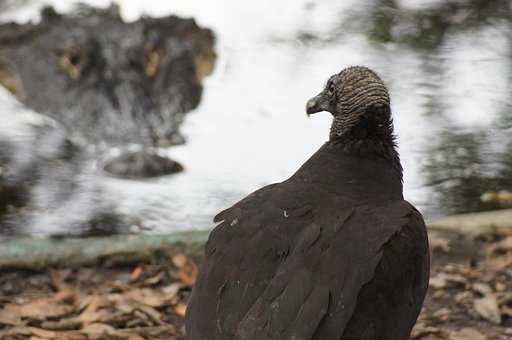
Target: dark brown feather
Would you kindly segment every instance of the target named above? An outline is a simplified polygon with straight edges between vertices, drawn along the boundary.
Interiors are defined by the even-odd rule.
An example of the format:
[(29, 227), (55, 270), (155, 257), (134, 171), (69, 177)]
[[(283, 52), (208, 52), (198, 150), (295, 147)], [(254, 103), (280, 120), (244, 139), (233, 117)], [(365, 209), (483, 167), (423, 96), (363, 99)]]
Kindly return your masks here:
[(189, 305), (186, 318), (187, 333), (190, 340), (233, 340), (298, 339), (338, 340), (357, 339), (372, 340), (383, 339), (406, 340), (419, 313), (425, 294), (428, 281), (428, 249), (425, 228), (422, 217), (410, 204), (403, 200), (400, 168), (397, 157), (383, 157), (382, 149), (393, 156), (394, 146), (368, 141), (362, 149), (361, 143), (349, 145), (330, 140), (288, 180), (262, 188), (216, 216), (215, 221), (220, 223), (212, 232), (205, 248), (205, 257)]

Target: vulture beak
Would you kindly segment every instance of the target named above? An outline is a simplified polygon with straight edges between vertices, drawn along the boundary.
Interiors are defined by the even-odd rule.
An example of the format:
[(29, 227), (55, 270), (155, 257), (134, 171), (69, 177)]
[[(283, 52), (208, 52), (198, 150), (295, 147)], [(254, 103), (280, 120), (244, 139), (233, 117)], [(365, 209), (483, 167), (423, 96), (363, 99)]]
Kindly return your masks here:
[(330, 96), (324, 91), (309, 100), (308, 101), (306, 105), (306, 112), (308, 116), (315, 113), (323, 111), (330, 111)]

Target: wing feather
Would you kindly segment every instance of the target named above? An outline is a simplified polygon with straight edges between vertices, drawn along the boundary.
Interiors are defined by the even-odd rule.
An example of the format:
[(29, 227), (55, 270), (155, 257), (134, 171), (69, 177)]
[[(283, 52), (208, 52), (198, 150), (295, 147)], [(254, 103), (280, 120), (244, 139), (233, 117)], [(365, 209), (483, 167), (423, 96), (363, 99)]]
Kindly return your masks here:
[[(191, 299), (187, 319), (200, 315), (202, 322), (187, 323), (191, 340), (216, 339), (258, 340), (271, 339), (339, 339), (354, 310), (359, 292), (364, 284), (370, 281), (381, 258), (384, 244), (406, 224), (411, 207), (403, 202), (396, 202), (380, 207), (364, 207), (350, 208), (351, 203), (341, 200), (318, 204), (311, 202), (297, 203), (295, 199), (288, 199), (291, 190), (280, 190), (279, 186), (274, 185), (263, 188), (218, 215), (215, 220), (222, 221), (212, 233), (206, 247), (206, 256), (193, 294), (199, 295)], [(200, 307), (196, 301), (202, 301)]]

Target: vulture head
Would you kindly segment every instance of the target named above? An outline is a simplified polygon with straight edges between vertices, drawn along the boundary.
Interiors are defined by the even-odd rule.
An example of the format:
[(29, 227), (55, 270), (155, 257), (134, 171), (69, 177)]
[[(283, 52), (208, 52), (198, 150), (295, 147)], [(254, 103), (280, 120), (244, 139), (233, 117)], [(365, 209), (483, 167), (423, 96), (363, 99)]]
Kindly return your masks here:
[(325, 87), (320, 94), (312, 98), (307, 102), (306, 109), (308, 116), (321, 111), (328, 111), (333, 115), (334, 119), (331, 129), (331, 139), (347, 135), (354, 131), (359, 138), (378, 135), (392, 133), (390, 103), (389, 95), (386, 87), (378, 75), (370, 69), (360, 66), (353, 66), (345, 69), (329, 78)]

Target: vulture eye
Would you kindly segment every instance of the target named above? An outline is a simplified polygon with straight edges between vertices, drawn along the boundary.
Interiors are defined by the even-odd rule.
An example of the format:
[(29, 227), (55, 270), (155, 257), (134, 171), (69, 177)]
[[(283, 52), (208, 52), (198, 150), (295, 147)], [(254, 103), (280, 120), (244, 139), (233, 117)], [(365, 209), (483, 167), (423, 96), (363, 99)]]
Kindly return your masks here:
[(328, 93), (332, 95), (332, 93), (333, 95), (335, 91), (335, 87), (334, 82), (333, 84), (332, 82), (328, 84)]

